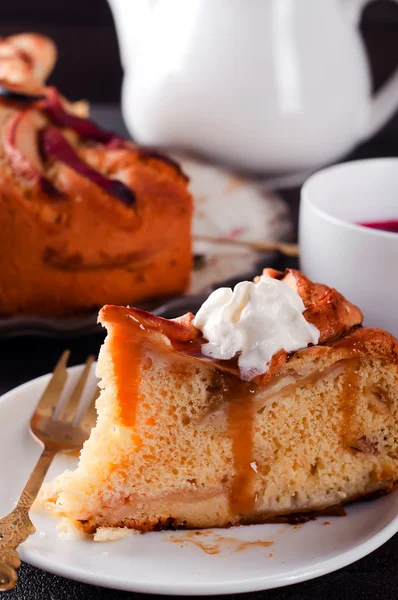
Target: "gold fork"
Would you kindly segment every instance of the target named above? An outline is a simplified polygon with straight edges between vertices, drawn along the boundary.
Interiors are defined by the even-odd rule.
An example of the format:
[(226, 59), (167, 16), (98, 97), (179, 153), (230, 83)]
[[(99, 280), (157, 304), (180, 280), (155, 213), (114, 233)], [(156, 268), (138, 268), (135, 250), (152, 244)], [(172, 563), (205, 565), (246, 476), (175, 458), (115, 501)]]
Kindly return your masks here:
[(48, 470), (55, 455), (60, 452), (80, 449), (88, 437), (96, 419), (95, 401), (98, 394), (97, 390), (85, 410), (81, 405), (82, 396), (94, 357), (89, 357), (79, 378), (66, 402), (60, 402), (61, 395), (67, 380), (68, 375), (66, 367), (70, 352), (66, 350), (62, 355), (55, 368), (52, 376), (30, 420), (30, 430), (34, 437), (44, 444), (44, 449), (23, 491), (15, 508), (11, 513), (0, 520), (0, 592), (7, 591), (13, 588), (17, 580), (16, 570), (21, 564), (16, 548), (31, 535), (35, 532), (35, 528), (29, 517), (29, 511), (39, 491)]

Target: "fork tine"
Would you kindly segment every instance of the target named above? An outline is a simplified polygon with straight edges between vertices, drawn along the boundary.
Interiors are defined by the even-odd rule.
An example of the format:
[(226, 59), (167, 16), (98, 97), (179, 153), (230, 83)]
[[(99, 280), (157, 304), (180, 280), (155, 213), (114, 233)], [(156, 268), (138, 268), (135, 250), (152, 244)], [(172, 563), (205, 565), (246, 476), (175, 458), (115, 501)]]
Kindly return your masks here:
[(77, 411), (78, 411), (83, 392), (91, 369), (91, 366), (96, 357), (93, 356), (89, 356), (85, 363), (85, 366), (81, 374), (70, 395), (68, 400), (57, 415), (57, 421), (61, 418), (67, 422), (73, 422), (76, 416)]
[(56, 407), (68, 377), (66, 366), (70, 355), (70, 351), (65, 349), (54, 369), (53, 374), (50, 380), (37, 405), (36, 410), (40, 410), (40, 412), (47, 412), (52, 413)]
[(94, 393), (83, 414), (79, 420), (81, 425), (83, 429), (91, 429), (95, 425), (97, 417), (96, 405), (96, 401), (100, 394), (101, 389), (97, 386)]

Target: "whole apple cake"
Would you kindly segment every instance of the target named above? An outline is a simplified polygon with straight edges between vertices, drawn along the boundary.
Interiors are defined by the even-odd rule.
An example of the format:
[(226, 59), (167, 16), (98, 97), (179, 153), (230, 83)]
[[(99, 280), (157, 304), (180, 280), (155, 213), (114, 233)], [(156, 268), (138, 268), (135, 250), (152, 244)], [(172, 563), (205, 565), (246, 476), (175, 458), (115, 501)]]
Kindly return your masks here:
[(48, 38), (34, 34), (22, 34), (0, 40), (0, 120), (1, 124), (0, 153), (1, 200), (0, 213), (0, 316), (24, 313), (43, 315), (69, 315), (92, 310), (110, 302), (123, 304), (183, 292), (188, 285), (191, 267), (191, 227), (192, 199), (188, 189), (188, 179), (174, 161), (157, 152), (138, 147), (116, 135), (102, 130), (87, 118), (87, 106), (84, 102), (70, 103), (53, 88), (44, 85), (56, 59), (56, 47)]

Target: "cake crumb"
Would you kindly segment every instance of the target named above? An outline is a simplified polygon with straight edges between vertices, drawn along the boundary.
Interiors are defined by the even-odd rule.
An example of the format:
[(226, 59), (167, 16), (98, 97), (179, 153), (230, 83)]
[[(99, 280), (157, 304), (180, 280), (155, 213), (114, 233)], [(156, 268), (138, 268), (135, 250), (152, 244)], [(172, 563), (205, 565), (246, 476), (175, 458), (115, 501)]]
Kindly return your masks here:
[(274, 554), (270, 553), (269, 554), (269, 558), (274, 558)]
[(329, 521), (325, 521), (324, 524), (325, 525), (330, 525), (330, 522)]
[(127, 528), (107, 527), (99, 527), (95, 533), (93, 537), (93, 542), (107, 542), (114, 541), (133, 535), (141, 533), (137, 530)]
[(57, 525), (56, 530), (57, 528), (57, 533), (59, 538), (64, 539), (82, 539), (87, 538), (87, 536), (82, 529), (79, 529), (74, 522), (64, 516)]

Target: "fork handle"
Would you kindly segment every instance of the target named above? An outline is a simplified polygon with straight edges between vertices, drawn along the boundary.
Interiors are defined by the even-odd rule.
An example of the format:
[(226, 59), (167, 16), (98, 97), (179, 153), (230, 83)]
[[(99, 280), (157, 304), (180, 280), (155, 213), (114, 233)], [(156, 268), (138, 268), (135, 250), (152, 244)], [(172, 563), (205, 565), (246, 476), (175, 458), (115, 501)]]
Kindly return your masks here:
[(45, 448), (42, 453), (13, 511), (0, 520), (0, 592), (10, 591), (15, 586), (17, 579), (17, 575), (16, 570), (21, 564), (16, 548), (32, 534), (35, 532), (35, 528), (29, 517), (29, 511), (33, 503), (37, 496), (46, 474), (55, 455), (55, 451), (51, 450)]

